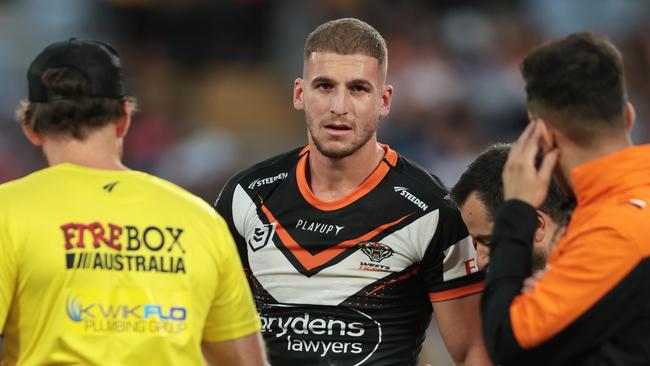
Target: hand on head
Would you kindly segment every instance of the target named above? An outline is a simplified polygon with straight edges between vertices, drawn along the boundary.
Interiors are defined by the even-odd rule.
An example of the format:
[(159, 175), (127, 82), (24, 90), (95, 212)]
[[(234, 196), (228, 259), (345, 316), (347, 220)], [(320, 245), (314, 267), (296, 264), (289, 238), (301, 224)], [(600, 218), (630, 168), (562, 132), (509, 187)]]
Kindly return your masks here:
[[(529, 124), (517, 141), (512, 147), (502, 173), (504, 200), (519, 199), (537, 208), (543, 203), (546, 197), (553, 170), (558, 159), (559, 153), (557, 148), (551, 147), (544, 122), (537, 118)], [(536, 169), (536, 157), (542, 149), (544, 156), (540, 168)]]

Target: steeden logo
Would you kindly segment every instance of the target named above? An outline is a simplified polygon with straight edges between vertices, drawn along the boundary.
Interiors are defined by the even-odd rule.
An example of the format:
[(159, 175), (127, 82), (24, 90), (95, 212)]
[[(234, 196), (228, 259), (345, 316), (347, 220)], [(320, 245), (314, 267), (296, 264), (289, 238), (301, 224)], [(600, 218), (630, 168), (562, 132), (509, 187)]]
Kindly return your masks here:
[(263, 178), (258, 178), (253, 181), (248, 185), (248, 189), (252, 189), (261, 187), (262, 186), (276, 182), (276, 181), (284, 179), (288, 177), (288, 173), (284, 172), (283, 172), (281, 173), (280, 173), (275, 176)]
[(422, 210), (425, 211), (427, 210), (429, 206), (425, 202), (421, 200), (417, 197), (409, 192), (408, 193), (408, 188), (404, 187), (395, 186), (394, 191), (400, 194), (400, 195), (413, 203)]

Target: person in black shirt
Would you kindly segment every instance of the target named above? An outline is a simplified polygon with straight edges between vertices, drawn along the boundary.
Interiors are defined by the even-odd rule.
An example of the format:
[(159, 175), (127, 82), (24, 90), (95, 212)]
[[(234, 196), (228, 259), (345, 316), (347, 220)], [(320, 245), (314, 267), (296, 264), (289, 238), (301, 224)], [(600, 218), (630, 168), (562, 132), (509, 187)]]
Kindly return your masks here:
[(226, 184), (215, 206), (228, 222), (239, 249), (260, 313), (271, 363), (277, 365), (415, 365), (433, 307), (437, 322), (449, 351), (456, 362), (475, 365), (489, 364), (482, 342), (478, 307), (483, 275), (476, 267), (475, 250), (457, 209), (447, 197), (448, 193), (438, 179), (377, 141), (376, 131), (380, 119), (388, 115), (394, 89), (386, 84), (387, 52), (385, 41), (375, 29), (360, 20), (348, 18), (325, 22), (309, 35), (305, 46), (303, 77), (295, 80), (293, 102), (296, 109), (306, 113), (308, 145), (269, 159), (239, 173)]

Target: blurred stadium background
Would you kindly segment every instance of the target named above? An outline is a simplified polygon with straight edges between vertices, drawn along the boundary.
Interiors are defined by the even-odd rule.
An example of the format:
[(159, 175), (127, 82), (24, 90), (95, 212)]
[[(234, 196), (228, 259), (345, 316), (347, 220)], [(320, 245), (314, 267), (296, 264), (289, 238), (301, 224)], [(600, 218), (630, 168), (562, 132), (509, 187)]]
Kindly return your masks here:
[[(346, 16), (358, 17), (373, 25), (385, 36), (389, 47), (389, 83), (396, 87), (391, 115), (381, 122), (380, 139), (436, 174), (448, 185), (453, 185), (466, 165), (489, 143), (513, 140), (527, 123), (523, 85), (518, 69), (522, 56), (542, 41), (583, 29), (605, 32), (624, 52), (629, 93), (638, 115), (633, 135), (635, 143), (650, 142), (650, 1), (639, 0), (519, 0), (487, 1), (451, 0), (107, 0), (0, 0), (0, 183), (21, 176), (46, 165), (40, 153), (23, 138), (13, 114), (19, 100), (26, 98), (26, 72), (29, 61), (48, 43), (72, 37), (98, 39), (111, 43), (122, 52), (129, 90), (139, 101), (140, 109), (126, 143), (125, 156), (128, 166), (162, 176), (213, 202), (225, 180), (236, 171), (262, 159), (306, 143), (303, 114), (292, 109), (292, 80), (301, 75), (303, 43), (309, 31), (325, 20)], [(432, 331), (433, 342), (425, 348), (422, 365), (450, 365), (438, 336)]]

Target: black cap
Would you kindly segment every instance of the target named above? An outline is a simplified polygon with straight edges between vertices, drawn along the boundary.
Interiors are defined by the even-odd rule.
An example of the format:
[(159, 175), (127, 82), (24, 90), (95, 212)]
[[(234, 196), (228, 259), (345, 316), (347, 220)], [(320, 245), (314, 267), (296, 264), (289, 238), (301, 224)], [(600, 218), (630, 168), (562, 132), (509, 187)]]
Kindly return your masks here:
[(75, 98), (80, 96), (64, 96), (55, 94), (44, 86), (42, 82), (42, 75), (47, 69), (66, 67), (74, 68), (83, 74), (88, 80), (88, 90), (83, 96), (90, 97), (123, 98), (125, 95), (125, 91), (119, 54), (112, 46), (102, 42), (71, 38), (66, 41), (54, 43), (45, 48), (34, 60), (29, 67), (28, 75), (29, 102), (46, 102), (54, 100)]

